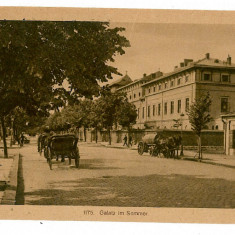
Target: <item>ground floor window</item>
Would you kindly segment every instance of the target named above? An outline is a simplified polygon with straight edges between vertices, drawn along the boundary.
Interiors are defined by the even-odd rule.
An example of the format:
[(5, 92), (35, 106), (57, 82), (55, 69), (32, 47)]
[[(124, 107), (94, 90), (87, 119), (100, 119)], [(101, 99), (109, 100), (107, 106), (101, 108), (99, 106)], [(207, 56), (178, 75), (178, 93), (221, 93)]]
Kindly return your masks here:
[(221, 100), (221, 112), (228, 112), (229, 110), (229, 102), (228, 97), (222, 97)]
[(148, 117), (150, 117), (150, 106), (148, 106)]
[(178, 100), (178, 110), (177, 108), (178, 113), (181, 113), (181, 100)]
[(161, 104), (159, 102), (158, 107), (158, 115), (161, 115)]
[(189, 98), (186, 98), (185, 103), (185, 111), (187, 112), (189, 109)]
[(170, 111), (172, 115), (174, 112), (174, 101), (171, 101), (171, 111)]
[(164, 107), (164, 113), (166, 116), (167, 112), (167, 102), (165, 102)]

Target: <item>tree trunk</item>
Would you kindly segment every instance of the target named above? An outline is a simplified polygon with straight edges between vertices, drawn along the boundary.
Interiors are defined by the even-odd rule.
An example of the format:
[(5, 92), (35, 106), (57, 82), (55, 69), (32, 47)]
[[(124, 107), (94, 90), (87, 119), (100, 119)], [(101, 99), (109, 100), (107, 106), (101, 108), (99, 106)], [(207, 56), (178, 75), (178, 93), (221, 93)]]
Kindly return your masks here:
[(95, 129), (95, 138), (96, 144), (98, 142), (98, 138), (97, 127)]
[(202, 154), (201, 145), (201, 137), (199, 134), (198, 139), (198, 151), (199, 157), (198, 157), (201, 162), (201, 152)]
[(86, 143), (86, 128), (84, 126), (84, 140)]
[(112, 128), (108, 127), (108, 135), (109, 145), (111, 145), (111, 129)]
[(3, 139), (4, 149), (4, 158), (8, 158), (7, 144), (6, 139), (6, 130), (4, 121), (4, 117), (1, 117), (1, 123), (3, 135)]
[(127, 147), (131, 146), (130, 145), (130, 127), (128, 127), (127, 137), (128, 139), (127, 143)]

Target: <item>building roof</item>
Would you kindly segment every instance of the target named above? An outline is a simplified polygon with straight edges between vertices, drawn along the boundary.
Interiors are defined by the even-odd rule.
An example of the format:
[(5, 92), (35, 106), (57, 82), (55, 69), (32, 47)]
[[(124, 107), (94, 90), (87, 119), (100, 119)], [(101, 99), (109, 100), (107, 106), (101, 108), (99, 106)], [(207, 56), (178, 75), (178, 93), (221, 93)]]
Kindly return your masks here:
[(150, 81), (156, 78), (158, 78), (162, 76), (164, 74), (160, 71), (157, 71), (157, 72), (149, 74), (149, 75), (144, 74), (142, 78), (138, 79), (136, 79), (132, 82), (127, 84), (126, 85), (119, 88), (117, 89), (121, 89), (137, 83), (139, 82), (143, 82), (145, 83)]
[(109, 85), (110, 87), (117, 86), (123, 86), (128, 84), (132, 82), (131, 78), (126, 74), (126, 75), (122, 77), (117, 79), (114, 81)]
[(231, 68), (235, 69), (235, 64), (231, 63), (228, 63), (228, 61), (224, 61), (214, 58), (204, 58), (197, 61), (188, 63), (187, 66), (179, 67), (180, 68), (175, 68), (175, 70), (171, 72), (163, 74), (163, 76), (159, 77), (144, 84), (143, 86), (162, 79), (170, 76), (195, 67), (204, 67), (227, 68)]

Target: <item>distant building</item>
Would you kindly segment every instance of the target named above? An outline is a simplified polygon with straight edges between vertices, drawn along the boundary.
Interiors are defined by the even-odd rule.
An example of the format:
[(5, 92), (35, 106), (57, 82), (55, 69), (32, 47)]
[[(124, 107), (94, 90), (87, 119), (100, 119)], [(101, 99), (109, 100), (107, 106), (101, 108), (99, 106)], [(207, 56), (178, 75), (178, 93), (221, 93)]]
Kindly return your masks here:
[(231, 112), (235, 112), (235, 64), (232, 64), (232, 60), (230, 56), (224, 61), (215, 58), (211, 58), (208, 52), (204, 58), (195, 62), (191, 59), (185, 59), (180, 65), (175, 67), (173, 71), (164, 75), (159, 71), (148, 76), (144, 75), (141, 79), (132, 82), (115, 89), (118, 91), (126, 92), (129, 102), (135, 104), (138, 113), (137, 122), (134, 128), (171, 129), (175, 129), (177, 125), (175, 120), (179, 120), (183, 123), (182, 127), (184, 131), (191, 128), (186, 112), (193, 101), (203, 93), (209, 91), (212, 99), (212, 104), (209, 111), (214, 120), (208, 125), (208, 129), (217, 130), (223, 130), (223, 124), (220, 116)]
[(127, 75), (127, 72), (126, 75), (118, 79), (117, 79), (110, 84), (109, 86), (112, 92), (114, 92), (119, 88), (131, 83), (132, 83), (132, 82), (131, 78)]

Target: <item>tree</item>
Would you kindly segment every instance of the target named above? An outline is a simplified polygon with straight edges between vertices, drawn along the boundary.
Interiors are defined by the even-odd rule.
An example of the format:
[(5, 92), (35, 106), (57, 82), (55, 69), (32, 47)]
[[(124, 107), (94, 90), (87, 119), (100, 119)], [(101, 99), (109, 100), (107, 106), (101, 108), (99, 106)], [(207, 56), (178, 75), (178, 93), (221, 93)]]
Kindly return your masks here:
[(128, 102), (127, 98), (125, 97), (122, 101), (120, 105), (116, 111), (116, 115), (118, 124), (125, 128), (127, 128), (128, 132), (128, 145), (129, 147), (130, 132), (131, 126), (136, 123), (137, 113), (135, 105)]
[(190, 124), (192, 129), (197, 136), (198, 138), (198, 149), (199, 159), (201, 162), (202, 157), (201, 138), (201, 131), (205, 128), (208, 123), (212, 121), (212, 118), (209, 113), (209, 107), (211, 106), (212, 100), (211, 100), (209, 92), (206, 94), (202, 94), (199, 98), (195, 99), (195, 100), (190, 107), (190, 108), (187, 113), (188, 115)]
[(98, 129), (101, 129), (102, 125), (101, 122), (101, 118), (99, 112), (100, 108), (99, 110), (98, 102), (97, 101), (93, 101), (95, 102), (92, 102), (92, 106), (89, 114), (90, 126), (91, 127), (95, 129), (95, 140), (97, 144), (98, 141)]
[[(125, 28), (109, 28), (109, 23), (101, 22), (69, 22), (5, 21), (0, 21), (0, 88), (0, 116), (3, 133), (4, 151), (4, 156), (7, 157), (6, 134), (5, 121), (7, 115), (17, 107), (21, 107), (30, 115), (41, 113), (47, 114), (50, 109), (58, 110), (68, 102), (72, 103), (76, 101), (79, 96), (91, 97), (99, 94), (99, 82), (104, 82), (112, 78), (112, 74), (120, 74), (115, 67), (110, 66), (110, 62), (114, 62), (114, 56), (118, 54), (125, 54), (123, 48), (129, 46), (129, 41), (123, 36), (119, 34)], [(62, 87), (66, 81), (67, 87)]]
[[(128, 125), (128, 118), (124, 113), (128, 110), (125, 108), (129, 107), (127, 103), (127, 101), (126, 94), (118, 92), (113, 93), (108, 89), (110, 88), (104, 88), (101, 93), (101, 97), (97, 100), (97, 113), (100, 119), (100, 124), (101, 122), (102, 127), (107, 129), (109, 138), (109, 144), (111, 144), (111, 131), (114, 125), (117, 125), (119, 121), (123, 124)], [(125, 120), (121, 121), (121, 117), (119, 113), (122, 110), (123, 115), (125, 115)]]

